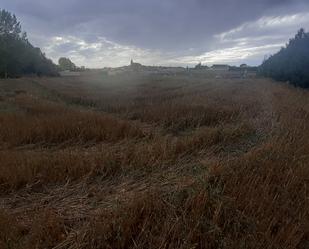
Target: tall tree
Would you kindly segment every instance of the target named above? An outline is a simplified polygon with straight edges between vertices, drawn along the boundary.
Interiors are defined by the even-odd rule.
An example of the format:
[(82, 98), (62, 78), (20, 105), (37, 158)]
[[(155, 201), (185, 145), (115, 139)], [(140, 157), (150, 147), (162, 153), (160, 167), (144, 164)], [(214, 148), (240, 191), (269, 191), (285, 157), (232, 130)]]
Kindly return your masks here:
[(259, 69), (260, 74), (280, 81), (287, 81), (296, 86), (305, 88), (309, 88), (309, 33), (306, 33), (304, 29), (300, 29), (293, 39), (290, 40), (286, 47), (282, 48), (278, 53), (270, 57), (263, 62)]
[(47, 59), (40, 49), (33, 47), (27, 38), (27, 34), (24, 32), (22, 32), (21, 24), (14, 15), (5, 10), (0, 10), (0, 77), (16, 77), (25, 74), (50, 75), (57, 75), (57, 68), (52, 61)]
[(77, 68), (76, 66), (69, 58), (61, 57), (58, 61), (59, 66), (61, 70), (65, 71), (66, 70), (74, 71), (78, 69)]
[(21, 25), (19, 21), (18, 23), (16, 16), (12, 14), (5, 10), (0, 10), (0, 35), (9, 35), (17, 38), (18, 37), (20, 36), (21, 32)]

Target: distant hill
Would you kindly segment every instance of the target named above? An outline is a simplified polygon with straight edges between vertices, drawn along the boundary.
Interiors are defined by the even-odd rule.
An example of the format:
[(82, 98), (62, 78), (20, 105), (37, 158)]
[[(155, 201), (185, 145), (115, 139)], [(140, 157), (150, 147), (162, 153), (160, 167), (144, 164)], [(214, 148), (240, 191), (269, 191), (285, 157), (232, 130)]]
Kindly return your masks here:
[(12, 14), (5, 10), (0, 10), (0, 77), (4, 78), (11, 77), (17, 77), (19, 76), (32, 74), (39, 75), (47, 75), (51, 76), (58, 75), (57, 67), (51, 60), (47, 59), (40, 49), (35, 47), (28, 41), (26, 33), (22, 32), (21, 25), (18, 21), (15, 15)]
[(282, 48), (278, 53), (272, 56), (263, 62), (259, 69), (259, 73), (264, 76), (273, 78), (274, 80), (289, 82), (294, 85), (305, 88), (309, 88), (309, 33), (307, 33), (302, 29), (298, 31), (298, 32), (294, 38), (290, 40), (286, 47)]

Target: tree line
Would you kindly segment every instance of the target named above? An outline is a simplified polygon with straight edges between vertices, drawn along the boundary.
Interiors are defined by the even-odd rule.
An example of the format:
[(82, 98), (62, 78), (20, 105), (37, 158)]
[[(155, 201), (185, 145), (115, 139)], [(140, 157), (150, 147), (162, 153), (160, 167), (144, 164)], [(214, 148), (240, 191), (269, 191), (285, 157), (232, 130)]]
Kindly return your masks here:
[(57, 67), (51, 60), (46, 58), (45, 54), (38, 48), (34, 47), (28, 40), (26, 32), (22, 32), (20, 21), (19, 23), (15, 15), (13, 15), (6, 10), (0, 9), (0, 76), (5, 78), (10, 77), (17, 77), (23, 75), (35, 74), (36, 75), (47, 75), (51, 76), (58, 75), (58, 71)]
[(296, 86), (305, 88), (309, 88), (309, 33), (306, 33), (304, 29), (300, 29), (294, 38), (289, 40), (288, 44), (277, 53), (271, 56), (266, 60), (262, 64), (259, 68), (259, 74), (266, 77), (270, 77), (276, 80), (281, 81), (288, 82)]

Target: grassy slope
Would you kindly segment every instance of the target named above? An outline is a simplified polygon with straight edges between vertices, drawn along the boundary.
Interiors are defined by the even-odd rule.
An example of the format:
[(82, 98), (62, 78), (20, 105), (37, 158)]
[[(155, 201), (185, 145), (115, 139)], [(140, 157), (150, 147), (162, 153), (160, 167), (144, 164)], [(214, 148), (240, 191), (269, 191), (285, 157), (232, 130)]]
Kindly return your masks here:
[(23, 79), (0, 81), (0, 248), (300, 248), (308, 248), (309, 226), (308, 218), (309, 140), (309, 93), (262, 79), (235, 80), (180, 77), (122, 77), (104, 78), (98, 74), (89, 74), (76, 78), (61, 78)]

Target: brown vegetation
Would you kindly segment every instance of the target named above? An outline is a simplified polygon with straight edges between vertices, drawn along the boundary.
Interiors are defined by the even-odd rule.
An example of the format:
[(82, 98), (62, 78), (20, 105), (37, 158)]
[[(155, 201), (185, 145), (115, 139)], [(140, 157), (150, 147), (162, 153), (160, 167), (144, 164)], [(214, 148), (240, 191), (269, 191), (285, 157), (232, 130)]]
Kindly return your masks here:
[(309, 169), (309, 111), (308, 92), (262, 79), (212, 79), (190, 78), (186, 76), (162, 77), (103, 77), (98, 73), (88, 73), (77, 78), (60, 78), (24, 79), (0, 81), (0, 169), (0, 248), (52, 248), (56, 249), (111, 248), (276, 248), (304, 249), (309, 247), (309, 195), (308, 191)]

